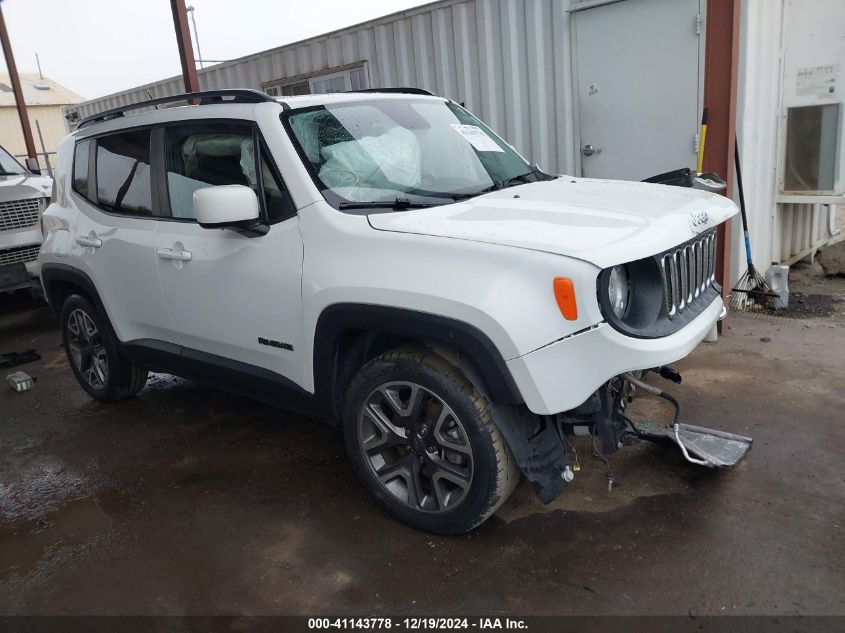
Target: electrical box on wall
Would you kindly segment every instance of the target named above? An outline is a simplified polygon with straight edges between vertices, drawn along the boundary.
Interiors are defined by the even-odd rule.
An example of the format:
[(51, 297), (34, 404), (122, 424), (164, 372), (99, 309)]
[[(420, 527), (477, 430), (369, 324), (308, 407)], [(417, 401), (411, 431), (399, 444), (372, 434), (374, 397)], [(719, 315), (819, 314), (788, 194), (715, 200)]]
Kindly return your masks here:
[(780, 158), (778, 166), (779, 202), (845, 203), (845, 161), (842, 154), (845, 143), (845, 125), (842, 120), (845, 108), (845, 4), (840, 0), (787, 0), (784, 39), (782, 110), (779, 133)]

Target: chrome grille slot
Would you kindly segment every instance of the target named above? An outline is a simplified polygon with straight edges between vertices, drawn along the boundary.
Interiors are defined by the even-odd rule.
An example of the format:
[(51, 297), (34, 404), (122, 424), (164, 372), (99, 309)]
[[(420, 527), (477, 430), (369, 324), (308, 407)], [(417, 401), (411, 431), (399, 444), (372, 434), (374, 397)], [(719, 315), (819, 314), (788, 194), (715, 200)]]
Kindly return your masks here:
[(702, 241), (694, 243), (694, 249), (696, 265), (696, 280), (695, 297), (699, 296), (701, 292), (705, 289), (704, 282), (704, 270), (703, 247)]
[(709, 269), (710, 273), (709, 283), (715, 282), (716, 251), (716, 235), (711, 233), (710, 238), (710, 265)]
[(692, 245), (687, 245), (684, 249), (684, 259), (686, 263), (687, 278), (686, 293), (686, 300), (687, 304), (691, 303), (694, 297), (696, 283), (695, 280), (695, 260)]
[(35, 226), (38, 222), (41, 201), (40, 197), (28, 199), (0, 202), (0, 231), (7, 231), (20, 229)]
[(670, 251), (660, 256), (660, 270), (662, 277), (666, 314), (671, 317), (684, 310), (707, 290), (715, 280), (716, 233), (712, 232), (706, 235)]
[(672, 254), (665, 254), (661, 259), (661, 270), (664, 292), (665, 305), (667, 314), (671, 316), (675, 314), (676, 310), (676, 292), (677, 282), (674, 264), (674, 258)]
[(682, 254), (685, 264), (686, 275), (685, 296), (685, 301), (688, 305), (692, 301), (694, 294), (695, 263), (694, 258), (692, 255), (692, 249), (689, 245), (682, 249)]

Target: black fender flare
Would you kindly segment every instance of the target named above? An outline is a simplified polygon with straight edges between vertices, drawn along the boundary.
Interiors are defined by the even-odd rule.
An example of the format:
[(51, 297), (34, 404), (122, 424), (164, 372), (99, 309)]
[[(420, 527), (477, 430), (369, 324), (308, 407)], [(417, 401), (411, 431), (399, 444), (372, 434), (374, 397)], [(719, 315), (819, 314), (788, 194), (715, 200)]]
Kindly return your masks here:
[(461, 321), (439, 315), (407, 309), (368, 304), (340, 303), (326, 307), (317, 320), (314, 339), (313, 367), (316, 393), (333, 402), (335, 398), (335, 350), (340, 335), (345, 331), (356, 330), (406, 337), (431, 343), (448, 345), (456, 350), (475, 366), (486, 390), (495, 401), (505, 404), (522, 404), (523, 398), (501, 354), (486, 334), (474, 326)]
[(522, 397), (502, 356), (489, 338), (479, 329), (466, 323), (438, 315), (411, 310), (365, 304), (349, 304), (329, 305), (320, 316), (315, 333), (314, 361), (315, 389), (322, 402), (335, 402), (338, 395), (334, 382), (336, 358), (334, 354), (337, 341), (345, 330), (357, 330), (409, 337), (430, 344), (448, 346), (452, 352), (441, 356), (460, 370), (473, 382), (490, 404), (494, 420), (512, 451), (522, 472), (529, 480), (543, 503), (547, 503), (557, 497), (567, 485), (561, 474), (571, 463), (551, 418), (536, 415), (527, 410)]
[(46, 263), (41, 266), (40, 275), (48, 303), (57, 322), (60, 318), (62, 305), (57, 301), (56, 285), (60, 283), (67, 283), (81, 288), (94, 304), (97, 309), (104, 315), (108, 314), (92, 280), (86, 273), (70, 265), (58, 263)]

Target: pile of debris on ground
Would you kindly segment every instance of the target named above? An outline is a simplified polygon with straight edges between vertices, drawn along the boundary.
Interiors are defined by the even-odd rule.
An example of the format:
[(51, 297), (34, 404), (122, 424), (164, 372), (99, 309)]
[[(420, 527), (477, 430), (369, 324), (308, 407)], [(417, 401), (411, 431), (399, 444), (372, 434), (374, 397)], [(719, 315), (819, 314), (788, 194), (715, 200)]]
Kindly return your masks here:
[(845, 326), (845, 240), (827, 246), (816, 256), (814, 263), (800, 262), (791, 267), (789, 277), (790, 294), (788, 307), (781, 316), (797, 318), (833, 318)]
[(845, 239), (826, 246), (818, 253), (816, 259), (826, 276), (845, 276)]

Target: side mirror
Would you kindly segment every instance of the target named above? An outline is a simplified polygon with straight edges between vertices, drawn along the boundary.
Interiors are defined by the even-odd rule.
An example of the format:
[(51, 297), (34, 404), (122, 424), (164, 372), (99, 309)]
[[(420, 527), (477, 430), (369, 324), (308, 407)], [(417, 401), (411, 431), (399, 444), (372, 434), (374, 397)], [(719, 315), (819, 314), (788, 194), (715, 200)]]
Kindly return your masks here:
[(28, 171), (36, 175), (40, 175), (41, 173), (40, 167), (38, 162), (36, 158), (30, 157), (25, 158), (25, 166)]
[(693, 188), (713, 192), (720, 192), (726, 188), (726, 181), (717, 174), (710, 172), (697, 174), (693, 179)]
[(199, 225), (204, 228), (230, 228), (249, 235), (254, 234), (260, 235), (267, 233), (267, 227), (259, 222), (260, 206), (256, 193), (250, 188), (242, 185), (224, 185), (204, 188), (196, 190), (193, 195), (193, 201)]

